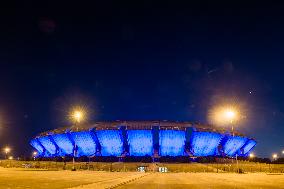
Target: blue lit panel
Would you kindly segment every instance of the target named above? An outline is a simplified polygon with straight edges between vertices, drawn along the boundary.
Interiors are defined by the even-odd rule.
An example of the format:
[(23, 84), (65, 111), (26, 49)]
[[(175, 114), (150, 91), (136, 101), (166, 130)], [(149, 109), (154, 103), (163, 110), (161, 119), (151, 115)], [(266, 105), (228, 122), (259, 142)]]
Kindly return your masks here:
[(193, 132), (191, 140), (191, 144), (193, 155), (198, 156), (210, 156), (215, 155), (216, 151), (217, 148), (222, 138), (222, 135), (218, 133), (208, 132)]
[(246, 155), (251, 151), (256, 144), (256, 141), (255, 141), (251, 139), (249, 141), (248, 140), (246, 144), (243, 148), (243, 154)]
[(228, 156), (234, 156), (242, 146), (246, 143), (247, 139), (247, 138), (242, 137), (238, 136), (229, 136), (227, 141), (226, 142), (223, 146), (224, 150), (224, 153)]
[(118, 130), (97, 130), (96, 133), (101, 146), (101, 152), (102, 156), (120, 156), (123, 152), (123, 143)]
[(130, 155), (135, 156), (142, 156), (149, 155), (151, 156), (153, 152), (152, 153), (153, 147), (153, 143), (151, 130), (130, 130), (128, 131), (128, 135), (129, 149)]
[(96, 145), (95, 140), (94, 142), (91, 132), (93, 131), (83, 131), (81, 132), (73, 132), (71, 133), (72, 139), (73, 139), (75, 143), (78, 148), (78, 152), (77, 156), (90, 156), (95, 155), (96, 151)]
[(50, 137), (51, 136), (42, 136), (44, 137), (39, 137), (38, 139), (39, 141), (49, 153), (51, 155), (55, 155), (57, 151), (55, 144), (53, 143)]
[(160, 136), (159, 140), (160, 144), (160, 155), (163, 156), (179, 156), (183, 155), (184, 151), (185, 139), (185, 133), (184, 131), (172, 130), (160, 130)]
[(44, 153), (44, 149), (41, 144), (36, 140), (38, 139), (32, 139), (30, 142), (30, 143), (37, 151), (39, 155), (42, 155)]
[(62, 133), (64, 134), (56, 134), (52, 135), (52, 137), (54, 141), (60, 149), (61, 150), (63, 154), (61, 155), (69, 155), (73, 153), (73, 145), (68, 136), (66, 133)]

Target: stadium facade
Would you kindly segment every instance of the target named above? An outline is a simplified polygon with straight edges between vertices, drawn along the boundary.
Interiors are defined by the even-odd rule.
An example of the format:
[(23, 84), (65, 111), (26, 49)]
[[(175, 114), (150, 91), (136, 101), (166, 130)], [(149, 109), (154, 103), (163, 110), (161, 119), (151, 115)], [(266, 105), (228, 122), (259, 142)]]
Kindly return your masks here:
[(249, 152), (255, 147), (256, 141), (239, 133), (231, 133), (227, 131), (215, 128), (209, 125), (194, 124), (189, 122), (150, 121), (117, 121), (113, 122), (98, 122), (91, 125), (83, 125), (57, 129), (39, 134), (29, 142), (38, 151), (38, 156), (43, 157), (71, 156), (75, 153), (77, 157), (86, 156), (90, 157), (97, 156), (116, 156), (120, 157), (131, 156), (150, 156), (154, 157), (167, 156), (224, 156), (230, 157), (241, 156), (248, 156)]

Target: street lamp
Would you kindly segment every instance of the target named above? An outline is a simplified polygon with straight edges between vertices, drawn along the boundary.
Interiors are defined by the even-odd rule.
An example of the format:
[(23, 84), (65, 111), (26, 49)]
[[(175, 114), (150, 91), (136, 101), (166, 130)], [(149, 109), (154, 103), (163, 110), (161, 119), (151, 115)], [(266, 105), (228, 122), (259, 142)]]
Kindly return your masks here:
[(236, 120), (236, 116), (237, 116), (236, 110), (230, 108), (226, 108), (223, 113), (224, 115), (224, 119), (227, 120), (225, 121), (231, 125), (231, 130), (234, 137), (234, 126), (233, 122)]
[(256, 156), (252, 153), (250, 153), (249, 156), (250, 158), (254, 158)]
[[(233, 103), (229, 104), (225, 103), (227, 104), (222, 104), (218, 106), (212, 108), (209, 112), (208, 119), (209, 117), (210, 121), (216, 125), (224, 126), (228, 126), (231, 127), (231, 131), (233, 138), (235, 134), (234, 131), (234, 126), (236, 123), (236, 122), (241, 120), (240, 112), (241, 106), (242, 105), (238, 104)], [(238, 171), (239, 172), (238, 158), (238, 154), (236, 152), (236, 157), (235, 157), (237, 165)]]
[(279, 157), (278, 156), (276, 153), (272, 155), (273, 160), (275, 160)]
[[(76, 126), (76, 130), (78, 133), (79, 127), (78, 129), (78, 124), (80, 124), (80, 122), (84, 120), (86, 116), (86, 112), (81, 108), (77, 108), (79, 109), (76, 109), (71, 112), (71, 116), (70, 116), (72, 121), (73, 121), (75, 128)], [(76, 150), (77, 152), (76, 147), (76, 140), (74, 141), (73, 158), (73, 165), (72, 170), (75, 170), (75, 162)], [(75, 138), (77, 138), (77, 134), (76, 132)]]
[[(228, 122), (231, 126), (231, 131), (234, 138), (234, 126), (233, 122), (236, 120), (237, 116), (237, 111), (232, 108), (225, 108), (223, 112), (224, 116), (223, 117), (225, 118), (226, 122)], [(236, 152), (235, 160), (236, 158), (237, 168), (237, 172), (239, 173), (238, 155)]]
[(5, 159), (7, 159), (7, 157), (8, 153), (12, 150), (8, 147), (5, 147), (4, 149), (5, 155)]
[(73, 113), (73, 119), (74, 119), (76, 123), (80, 123), (81, 119), (82, 121), (83, 116), (83, 112), (78, 110), (75, 110)]
[(33, 153), (33, 159), (35, 160), (36, 157), (38, 153), (39, 152), (35, 151)]

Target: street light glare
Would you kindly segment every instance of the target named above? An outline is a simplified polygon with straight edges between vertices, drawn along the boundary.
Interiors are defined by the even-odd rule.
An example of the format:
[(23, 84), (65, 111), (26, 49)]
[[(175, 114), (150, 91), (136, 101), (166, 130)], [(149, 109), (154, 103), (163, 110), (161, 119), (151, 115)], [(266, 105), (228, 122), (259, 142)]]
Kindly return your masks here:
[(5, 153), (8, 153), (12, 150), (8, 147), (5, 147), (4, 149)]
[(81, 111), (76, 111), (73, 113), (74, 119), (78, 122), (80, 122), (82, 118), (83, 114)]
[(249, 156), (250, 158), (254, 158), (256, 156), (252, 153), (250, 153)]
[(227, 105), (223, 105), (217, 106), (208, 111), (210, 112), (209, 113), (208, 117), (210, 122), (215, 125), (223, 126), (227, 126), (233, 124), (235, 124), (237, 121), (239, 125), (240, 117), (239, 110), (240, 108), (236, 105), (231, 105), (225, 104)]
[(235, 112), (234, 111), (229, 109), (229, 110), (226, 111), (225, 114), (227, 118), (232, 120), (235, 116)]
[(277, 154), (273, 154), (272, 156), (275, 160), (278, 156)]
[(85, 121), (86, 121), (87, 117), (87, 109), (84, 107), (77, 106), (73, 108), (72, 108), (69, 114), (69, 116), (70, 120), (74, 123), (79, 123)]

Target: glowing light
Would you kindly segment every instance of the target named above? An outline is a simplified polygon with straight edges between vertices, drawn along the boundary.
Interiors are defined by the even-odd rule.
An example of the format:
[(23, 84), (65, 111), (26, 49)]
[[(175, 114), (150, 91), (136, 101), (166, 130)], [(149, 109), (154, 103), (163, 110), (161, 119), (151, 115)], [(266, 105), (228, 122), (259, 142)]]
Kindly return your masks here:
[(12, 150), (8, 147), (6, 147), (5, 146), (4, 151), (6, 154), (10, 152)]
[(222, 110), (221, 110), (219, 117), (221, 119), (226, 123), (232, 123), (237, 120), (237, 110), (231, 107), (226, 107)]
[(87, 108), (86, 108), (83, 106), (75, 106), (77, 107), (73, 107), (70, 112), (69, 114), (69, 118), (72, 122), (77, 123), (82, 123), (80, 122), (86, 121), (87, 117), (88, 117), (87, 114), (88, 114), (87, 112)]
[(13, 156), (9, 156), (8, 159), (11, 160), (13, 159)]
[(250, 153), (249, 156), (250, 158), (254, 158), (256, 156), (252, 153)]
[(273, 159), (277, 159), (278, 157), (278, 155), (276, 153), (272, 155)]
[(284, 154), (284, 150), (283, 149), (282, 154)]
[(33, 153), (33, 156), (36, 156), (38, 154), (35, 150)]
[(225, 111), (225, 115), (228, 119), (233, 120), (235, 118), (236, 114), (233, 110), (229, 109)]
[(237, 122), (239, 126), (241, 119), (243, 119), (245, 117), (240, 115), (240, 106), (239, 106), (235, 104), (230, 105), (224, 104), (226, 105), (221, 105), (214, 107), (211, 110), (210, 108), (208, 116), (209, 122), (210, 122), (215, 125), (223, 126), (227, 126)]
[(73, 117), (75, 121), (79, 123), (82, 119), (83, 117), (83, 112), (79, 111), (74, 111), (73, 113)]

